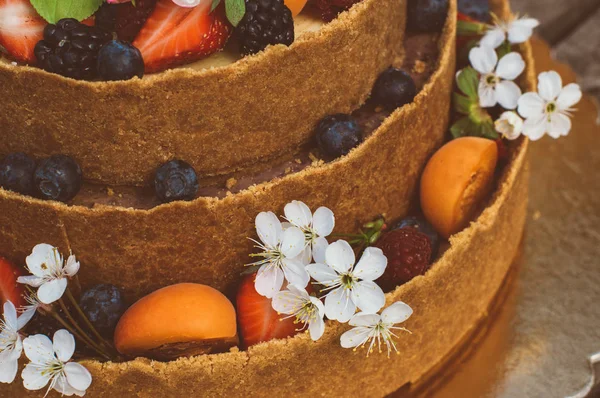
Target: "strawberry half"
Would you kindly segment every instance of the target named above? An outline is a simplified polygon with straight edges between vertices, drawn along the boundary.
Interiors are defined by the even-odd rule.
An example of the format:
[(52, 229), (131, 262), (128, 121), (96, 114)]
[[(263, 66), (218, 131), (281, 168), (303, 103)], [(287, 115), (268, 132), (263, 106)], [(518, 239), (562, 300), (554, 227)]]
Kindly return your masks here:
[(34, 54), (34, 47), (39, 41), (43, 39), (43, 31), (47, 23), (44, 19), (39, 16), (28, 0), (0, 0), (0, 45), (7, 54), (13, 59), (17, 61), (29, 64), (36, 64), (36, 58)]
[(242, 281), (237, 296), (237, 308), (238, 326), (240, 330), (241, 339), (243, 347), (246, 348), (255, 344), (279, 338), (285, 338), (296, 334), (298, 325), (294, 323), (295, 318), (282, 319), (286, 315), (280, 315), (272, 308), (270, 299), (257, 293), (255, 289), (254, 284), (256, 273), (244, 277)]
[(204, 0), (197, 6), (192, 8), (182, 7), (175, 4), (170, 0), (159, 0), (154, 10), (147, 20), (134, 42), (133, 45), (139, 49), (143, 56), (147, 73), (158, 72), (174, 66), (195, 61), (213, 53), (223, 48), (232, 31), (231, 26), (219, 10), (210, 13), (211, 0)]
[(17, 277), (24, 275), (21, 269), (17, 267), (12, 263), (0, 256), (0, 300), (2, 305), (7, 301), (11, 301), (17, 308), (26, 305), (24, 297), (25, 290), (22, 284), (17, 283)]

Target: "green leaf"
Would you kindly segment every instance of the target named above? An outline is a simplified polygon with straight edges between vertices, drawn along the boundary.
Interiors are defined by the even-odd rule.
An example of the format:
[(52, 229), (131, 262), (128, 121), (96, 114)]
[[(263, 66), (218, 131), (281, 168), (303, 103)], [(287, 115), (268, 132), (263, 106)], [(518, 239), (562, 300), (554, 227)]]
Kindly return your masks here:
[(73, 18), (79, 21), (81, 21), (89, 17), (97, 11), (102, 4), (103, 0), (30, 0), (32, 5), (40, 15), (48, 22), (54, 24), (64, 18)]
[(485, 122), (480, 125), (480, 136), (485, 138), (489, 138), (490, 139), (495, 140), (499, 138), (499, 134), (496, 131), (492, 122), (490, 120), (489, 122)]
[(458, 138), (466, 136), (474, 135), (471, 133), (477, 130), (477, 126), (471, 121), (469, 117), (463, 117), (451, 126), (450, 130), (453, 138)]
[(466, 115), (470, 113), (473, 102), (468, 98), (463, 95), (457, 93), (453, 93), (453, 100), (454, 110), (459, 113)]
[(210, 12), (213, 12), (221, 2), (221, 0), (213, 0), (212, 3), (211, 7)]
[(457, 78), (457, 82), (458, 86), (463, 93), (470, 99), (474, 101), (478, 101), (478, 86), (479, 82), (478, 73), (471, 67), (467, 67), (459, 72)]
[(225, 5), (226, 15), (229, 21), (233, 26), (237, 26), (244, 16), (246, 11), (245, 0), (225, 0)]
[(487, 28), (485, 24), (477, 22), (464, 21), (460, 20), (457, 23), (457, 34), (460, 36), (464, 36), (481, 35), (485, 32)]

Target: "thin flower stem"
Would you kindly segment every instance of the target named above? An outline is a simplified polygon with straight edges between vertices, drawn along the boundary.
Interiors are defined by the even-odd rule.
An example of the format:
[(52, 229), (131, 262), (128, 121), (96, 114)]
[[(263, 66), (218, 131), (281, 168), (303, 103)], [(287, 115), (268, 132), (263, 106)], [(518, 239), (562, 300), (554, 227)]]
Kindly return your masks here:
[(90, 321), (78, 304), (68, 286), (66, 290), (67, 297), (75, 308), (79, 315), (84, 321), (87, 326), (98, 340), (102, 344), (108, 348), (112, 351), (114, 351), (114, 347), (108, 342), (100, 334)]
[(52, 311), (50, 313), (52, 317), (56, 320), (66, 329), (76, 337), (85, 343), (97, 353), (101, 356), (107, 360), (111, 360), (110, 356), (103, 351), (96, 347), (95, 345), (90, 343), (87, 338), (85, 338), (75, 330), (56, 312)]

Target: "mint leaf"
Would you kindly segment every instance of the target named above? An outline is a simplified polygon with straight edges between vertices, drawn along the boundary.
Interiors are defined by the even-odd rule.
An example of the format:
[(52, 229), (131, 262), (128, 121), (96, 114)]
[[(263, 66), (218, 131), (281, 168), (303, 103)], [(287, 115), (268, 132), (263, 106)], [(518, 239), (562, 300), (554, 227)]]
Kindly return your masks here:
[(210, 12), (213, 12), (221, 2), (221, 0), (213, 0), (212, 3), (211, 7)]
[(458, 86), (463, 93), (471, 100), (478, 101), (478, 88), (479, 82), (478, 73), (471, 67), (467, 67), (459, 72), (457, 78), (457, 82)]
[(226, 14), (227, 18), (232, 25), (236, 27), (245, 15), (246, 9), (245, 0), (225, 0), (225, 6)]
[(89, 17), (97, 11), (102, 4), (103, 0), (30, 0), (32, 5), (40, 15), (42, 17), (48, 22), (54, 24), (64, 18), (73, 18), (79, 21), (81, 21)]

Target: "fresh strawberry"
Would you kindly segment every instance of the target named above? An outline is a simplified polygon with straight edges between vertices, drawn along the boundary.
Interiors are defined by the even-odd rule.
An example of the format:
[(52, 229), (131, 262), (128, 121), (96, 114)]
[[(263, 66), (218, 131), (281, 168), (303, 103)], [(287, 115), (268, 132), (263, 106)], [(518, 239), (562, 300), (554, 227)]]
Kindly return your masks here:
[(359, 2), (361, 0), (314, 0), (313, 2), (321, 13), (321, 16), (324, 21), (328, 22), (334, 19), (342, 12), (351, 8), (354, 4)]
[(47, 24), (37, 13), (28, 0), (0, 0), (0, 42), (1, 50), (7, 53), (9, 57), (17, 61), (29, 64), (33, 64), (37, 61), (34, 52), (34, 47), (39, 41), (43, 39), (43, 32), (44, 28)]
[(381, 249), (388, 259), (388, 264), (382, 277), (376, 281), (384, 291), (391, 291), (397, 286), (407, 282), (419, 275), (423, 275), (429, 267), (431, 257), (432, 249), (430, 240), (428, 236), (411, 227), (404, 228), (393, 230), (385, 234), (377, 241), (376, 246)]
[(141, 52), (144, 59), (147, 73), (158, 72), (174, 66), (195, 61), (213, 53), (223, 48), (232, 31), (231, 27), (219, 9), (211, 13), (210, 9), (212, 0), (204, 0), (197, 6), (192, 8), (182, 7), (175, 4), (170, 0), (159, 0), (153, 12), (133, 43)]
[(278, 314), (272, 307), (271, 302), (272, 300), (257, 293), (254, 286), (254, 282), (257, 274), (255, 273), (245, 277), (242, 281), (237, 296), (237, 308), (238, 326), (240, 330), (242, 345), (246, 348), (260, 342), (265, 342), (273, 339), (290, 337), (296, 333), (297, 326), (294, 322), (294, 318), (283, 319), (283, 316)]
[(157, 0), (136, 0), (135, 5), (132, 1), (121, 4), (111, 4), (105, 3), (95, 14), (96, 25), (110, 32), (116, 32), (119, 39), (132, 42), (138, 34), (155, 8)]
[(0, 256), (0, 301), (2, 304), (7, 301), (11, 301), (17, 308), (26, 305), (24, 298), (25, 291), (22, 284), (17, 283), (17, 278), (23, 275), (23, 272), (13, 264)]

